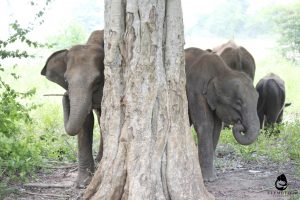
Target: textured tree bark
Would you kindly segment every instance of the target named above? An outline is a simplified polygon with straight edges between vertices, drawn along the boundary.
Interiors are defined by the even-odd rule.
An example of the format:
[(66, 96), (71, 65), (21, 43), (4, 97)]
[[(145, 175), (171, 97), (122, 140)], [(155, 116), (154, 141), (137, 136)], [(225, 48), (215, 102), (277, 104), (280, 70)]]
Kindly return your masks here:
[(137, 200), (141, 199), (182, 200), (187, 199), (204, 200), (213, 199), (212, 195), (205, 190), (199, 164), (197, 150), (192, 138), (188, 120), (187, 103), (185, 88), (185, 78), (184, 39), (182, 13), (180, 0), (105, 0), (105, 78), (104, 94), (102, 102), (101, 129), (103, 136), (104, 148), (103, 157), (93, 179), (84, 194), (84, 199), (119, 200)]

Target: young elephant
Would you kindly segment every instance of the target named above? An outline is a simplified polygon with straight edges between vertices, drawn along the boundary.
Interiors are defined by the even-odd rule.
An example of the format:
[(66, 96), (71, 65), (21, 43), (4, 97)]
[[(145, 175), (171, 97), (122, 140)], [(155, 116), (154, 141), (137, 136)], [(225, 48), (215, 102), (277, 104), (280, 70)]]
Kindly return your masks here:
[(289, 104), (285, 104), (285, 84), (283, 80), (278, 76), (272, 73), (270, 73), (264, 77), (257, 83), (256, 88), (257, 92), (259, 93), (259, 97), (258, 101), (257, 110), (260, 122), (260, 128), (263, 128), (264, 124), (264, 120), (266, 117), (266, 125), (269, 125), (282, 122), (283, 114), (284, 107), (291, 105)]
[[(101, 110), (101, 104), (104, 82), (104, 63), (103, 65), (104, 55), (103, 30), (93, 32), (85, 45), (75, 45), (69, 50), (61, 50), (53, 53), (48, 59), (41, 73), (44, 76), (51, 81), (56, 83), (67, 90), (63, 98), (64, 124), (66, 132), (72, 136), (77, 135), (78, 139), (78, 159), (79, 171), (76, 182), (76, 187), (81, 187), (88, 184), (94, 171), (94, 161), (92, 153), (93, 129), (94, 123), (93, 108), (95, 111), (99, 121)], [(102, 139), (101, 137), (99, 152), (96, 159), (100, 161), (102, 154)]]
[(236, 45), (233, 40), (231, 40), (226, 43), (221, 45), (221, 46), (214, 48), (213, 51), (217, 53), (225, 62), (230, 68), (239, 71), (245, 72), (252, 80), (253, 81), (254, 79), (256, 67), (254, 58), (253, 57), (244, 47)]
[(221, 129), (221, 121), (233, 125), (233, 134), (235, 138), (240, 144), (249, 145), (255, 141), (259, 133), (259, 120), (257, 114), (257, 105), (258, 95), (250, 79), (246, 74), (230, 69), (219, 56), (213, 53), (196, 48), (189, 48), (185, 50), (186, 66), (186, 86), (188, 102), (190, 120), (196, 130), (198, 139), (198, 150), (200, 163), (203, 177), (205, 181), (212, 181), (216, 179), (216, 175), (213, 163), (214, 154), (218, 141)]

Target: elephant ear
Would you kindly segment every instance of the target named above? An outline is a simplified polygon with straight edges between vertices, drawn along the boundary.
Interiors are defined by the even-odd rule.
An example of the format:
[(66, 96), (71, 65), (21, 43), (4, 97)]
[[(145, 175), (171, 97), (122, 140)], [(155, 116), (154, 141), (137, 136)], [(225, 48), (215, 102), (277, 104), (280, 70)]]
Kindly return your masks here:
[(64, 79), (64, 74), (66, 70), (67, 65), (66, 64), (65, 58), (67, 54), (68, 50), (64, 49), (66, 50), (61, 50), (53, 53), (47, 60), (45, 65), (41, 72), (41, 75), (44, 75), (49, 80), (56, 83), (62, 87), (67, 90), (67, 85)]
[(217, 79), (215, 78), (210, 78), (212, 79), (208, 80), (204, 87), (203, 93), (206, 97), (207, 102), (209, 106), (212, 110), (216, 110), (217, 102), (217, 96), (216, 91)]

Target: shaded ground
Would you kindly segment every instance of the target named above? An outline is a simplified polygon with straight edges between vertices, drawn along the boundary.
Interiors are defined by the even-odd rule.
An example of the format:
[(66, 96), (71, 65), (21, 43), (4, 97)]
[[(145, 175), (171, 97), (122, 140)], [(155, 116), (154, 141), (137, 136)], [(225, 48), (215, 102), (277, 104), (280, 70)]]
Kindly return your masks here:
[[(216, 164), (217, 168), (218, 178), (216, 181), (210, 183), (206, 183), (208, 190), (213, 193), (217, 200), (269, 200), (300, 199), (300, 182), (296, 173), (296, 164), (289, 162), (284, 164), (280, 164), (269, 161), (265, 158), (260, 157), (256, 161), (248, 162), (244, 161), (232, 152), (227, 150), (223, 150), (222, 146), (218, 148)], [(41, 186), (52, 184), (52, 186), (48, 188), (38, 187), (30, 187), (22, 185), (12, 185), (20, 192), (17, 194), (11, 194), (4, 200), (29, 200), (74, 199), (79, 199), (83, 190), (72, 188), (72, 181), (75, 180), (77, 171), (75, 165), (68, 168), (59, 168), (50, 173), (39, 173), (37, 179), (31, 181), (31, 183), (38, 184), (45, 184)], [(278, 176), (284, 173), (288, 181), (288, 188), (282, 192), (281, 192), (275, 188), (275, 182)], [(54, 188), (53, 186), (63, 186), (66, 188)], [(293, 197), (294, 193), (298, 193), (298, 197)]]
[[(216, 161), (218, 179), (215, 181), (210, 183), (206, 183), (208, 190), (219, 200), (272, 200), (295, 199), (300, 199), (300, 186), (299, 173), (297, 176), (296, 172), (297, 165), (291, 161), (284, 163), (275, 163), (264, 157), (260, 156), (256, 157), (255, 161), (244, 161), (225, 145), (219, 145), (216, 153), (218, 157)], [(288, 186), (286, 190), (282, 191), (277, 190), (275, 186), (275, 182), (280, 174), (284, 174), (287, 178)]]
[[(248, 164), (238, 169), (232, 169), (228, 171), (218, 173), (218, 180), (214, 182), (210, 183), (206, 183), (208, 190), (213, 193), (216, 199), (223, 200), (242, 200), (240, 199), (249, 200), (279, 200), (288, 199), (292, 198), (295, 193), (298, 193), (299, 195), (296, 199), (300, 199), (300, 184), (299, 180), (297, 180), (294, 171), (294, 166), (290, 164), (285, 166), (285, 169), (281, 168), (278, 168), (278, 166), (267, 165), (259, 166), (257, 162), (256, 165), (250, 165)], [(288, 182), (288, 188), (282, 192), (275, 188), (275, 182), (278, 176), (283, 173), (284, 173), (287, 178)]]

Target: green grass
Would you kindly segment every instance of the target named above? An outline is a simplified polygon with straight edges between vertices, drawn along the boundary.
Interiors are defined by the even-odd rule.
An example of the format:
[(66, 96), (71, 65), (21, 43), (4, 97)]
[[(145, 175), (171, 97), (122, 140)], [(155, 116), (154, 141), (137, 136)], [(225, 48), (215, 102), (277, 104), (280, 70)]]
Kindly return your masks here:
[(277, 127), (281, 133), (277, 134), (268, 135), (262, 130), (256, 142), (250, 145), (246, 146), (241, 145), (237, 143), (232, 134), (231, 130), (227, 129), (222, 131), (220, 138), (220, 144), (229, 144), (234, 149), (237, 154), (241, 155), (243, 159), (248, 160), (257, 160), (261, 156), (263, 156), (277, 162), (286, 162), (293, 161), (300, 164), (300, 139), (299, 135), (300, 129), (300, 121), (296, 119), (296, 121), (283, 124)]

